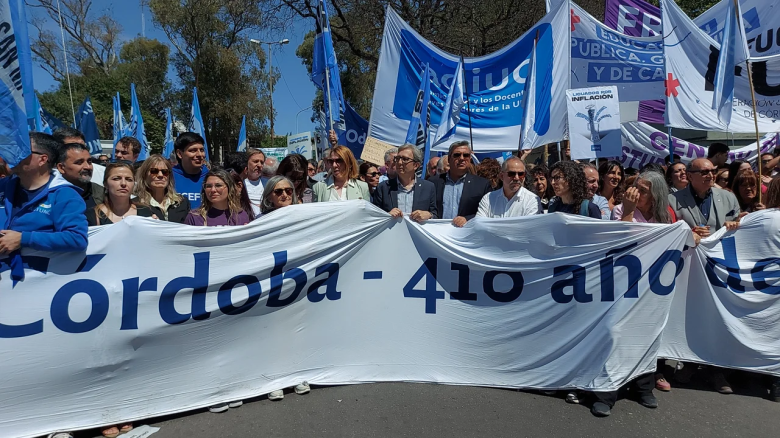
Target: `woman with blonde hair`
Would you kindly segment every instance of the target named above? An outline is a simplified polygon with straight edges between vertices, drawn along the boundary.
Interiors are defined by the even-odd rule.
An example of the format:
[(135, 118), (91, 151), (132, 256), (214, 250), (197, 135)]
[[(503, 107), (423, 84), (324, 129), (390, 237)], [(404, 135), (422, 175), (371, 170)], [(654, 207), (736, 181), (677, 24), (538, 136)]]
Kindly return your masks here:
[(176, 192), (172, 176), (173, 168), (169, 161), (157, 153), (145, 160), (136, 173), (135, 195), (138, 202), (145, 205), (149, 205), (151, 210), (159, 219), (176, 223), (183, 223), (190, 209), (190, 204), (188, 200)]
[(242, 208), (240, 194), (231, 176), (224, 169), (212, 169), (205, 177), (201, 192), (201, 206), (194, 210), (190, 211), (185, 220), (185, 224), (197, 226), (231, 226), (244, 225), (250, 222), (249, 217), (244, 209)]
[(370, 194), (368, 186), (366, 183), (357, 179), (359, 175), (359, 168), (356, 159), (350, 150), (341, 144), (331, 149), (331, 150), (326, 160), (331, 169), (331, 174), (325, 181), (317, 183), (313, 188), (315, 202), (343, 201), (347, 200), (362, 199), (370, 202)]

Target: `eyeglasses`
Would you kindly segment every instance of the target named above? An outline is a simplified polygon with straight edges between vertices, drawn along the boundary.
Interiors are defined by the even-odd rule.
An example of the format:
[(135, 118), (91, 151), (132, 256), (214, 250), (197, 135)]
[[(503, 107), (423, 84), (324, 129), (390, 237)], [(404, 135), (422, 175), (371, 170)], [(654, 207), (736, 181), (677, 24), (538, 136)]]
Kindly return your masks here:
[(773, 160), (771, 159), (767, 160), (761, 160), (762, 165), (763, 164), (767, 164), (771, 162)]
[(399, 156), (397, 156), (393, 158), (393, 161), (396, 163), (406, 164), (414, 160), (411, 158)]
[(717, 171), (717, 169), (703, 169), (699, 170), (691, 170), (688, 172), (695, 174), (700, 174), (703, 176), (711, 175), (715, 175)]
[(150, 175), (155, 176), (158, 174), (160, 174), (165, 177), (167, 177), (169, 174), (169, 170), (167, 169), (150, 169), (149, 171)]
[(379, 176), (382, 174), (379, 172), (370, 172), (372, 173), (367, 173), (363, 175), (365, 176), (374, 178), (373, 177)]
[(204, 187), (205, 190), (212, 190), (210, 189), (222, 190), (226, 188), (226, 185), (219, 183), (215, 184), (205, 184)]
[(282, 188), (278, 189), (273, 189), (273, 194), (278, 197), (282, 195), (283, 193), (287, 195), (288, 196), (292, 196), (293, 192), (293, 188)]
[(453, 154), (452, 155), (453, 159), (468, 159), (472, 156), (471, 155), (470, 153), (455, 153)]
[(344, 164), (344, 160), (340, 158), (336, 158), (338, 159), (326, 159), (326, 162), (331, 165), (338, 164), (342, 165)]
[(518, 172), (511, 171), (507, 171), (506, 173), (510, 178), (521, 177), (521, 178), (525, 176), (526, 174), (526, 172), (522, 171), (516, 171)]
[(563, 175), (555, 175), (550, 177), (551, 181), (558, 181), (564, 179)]

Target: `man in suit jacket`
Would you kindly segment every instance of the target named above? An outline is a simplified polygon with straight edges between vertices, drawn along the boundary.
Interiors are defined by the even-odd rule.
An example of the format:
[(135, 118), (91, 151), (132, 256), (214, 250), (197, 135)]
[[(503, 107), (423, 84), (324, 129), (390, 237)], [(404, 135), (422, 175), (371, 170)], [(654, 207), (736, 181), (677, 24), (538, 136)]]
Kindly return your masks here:
[(700, 158), (694, 160), (688, 165), (687, 176), (690, 183), (686, 188), (669, 195), (670, 205), (678, 218), (685, 221), (700, 237), (704, 238), (724, 226), (734, 227), (740, 213), (739, 203), (733, 193), (714, 187), (716, 167), (708, 159)]
[(405, 144), (399, 148), (393, 160), (397, 177), (382, 182), (376, 188), (374, 204), (388, 212), (394, 217), (399, 218), (406, 215), (416, 222), (422, 222), (434, 218), (438, 218), (438, 212), (436, 204), (436, 193), (434, 184), (421, 178), (416, 178), (416, 172), (422, 165), (422, 153), (415, 145)]
[(492, 186), (488, 180), (469, 173), (471, 161), (472, 149), (467, 141), (459, 141), (451, 144), (449, 149), (448, 160), (450, 167), (449, 171), (431, 179), (436, 188), (437, 208), (442, 219), (451, 219), (454, 226), (461, 227), (476, 215), (481, 199), (488, 193), (492, 191)]

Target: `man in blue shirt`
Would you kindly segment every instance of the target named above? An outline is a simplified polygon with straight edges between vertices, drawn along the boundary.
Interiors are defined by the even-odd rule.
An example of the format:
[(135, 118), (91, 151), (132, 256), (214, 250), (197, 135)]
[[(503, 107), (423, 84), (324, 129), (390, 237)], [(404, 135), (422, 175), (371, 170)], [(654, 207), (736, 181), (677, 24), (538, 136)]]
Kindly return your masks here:
[(15, 167), (11, 177), (0, 180), (0, 219), (3, 228), (0, 232), (0, 256), (10, 256), (11, 276), (16, 282), (24, 279), (24, 270), (21, 255), (21, 248), (28, 248), (41, 251), (68, 252), (86, 250), (88, 244), (85, 205), (78, 188), (66, 181), (59, 172), (52, 172), (60, 143), (52, 136), (41, 133), (30, 133), (32, 153)]
[(199, 134), (191, 132), (186, 132), (179, 135), (174, 143), (175, 152), (179, 162), (173, 169), (174, 182), (176, 191), (188, 200), (192, 209), (200, 208), (201, 200), (202, 185), (205, 177), (209, 170), (206, 165), (205, 156), (204, 140)]
[(449, 149), (448, 158), (450, 170), (431, 179), (436, 187), (437, 211), (441, 212), (441, 219), (452, 219), (452, 224), (457, 227), (462, 227), (477, 214), (480, 202), (485, 195), (492, 191), (492, 186), (487, 179), (471, 174), (471, 161), (472, 151), (470, 145), (467, 141), (458, 141), (451, 144)]

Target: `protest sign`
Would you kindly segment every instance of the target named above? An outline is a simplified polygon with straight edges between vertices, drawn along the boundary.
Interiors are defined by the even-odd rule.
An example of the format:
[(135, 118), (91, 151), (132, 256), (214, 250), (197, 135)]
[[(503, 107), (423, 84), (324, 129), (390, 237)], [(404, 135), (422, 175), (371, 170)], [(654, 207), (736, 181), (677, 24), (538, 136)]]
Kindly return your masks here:
[(601, 87), (567, 90), (567, 97), (569, 132), (572, 159), (589, 159), (620, 156), (621, 147), (620, 117), (618, 91), (615, 86)]
[(314, 156), (311, 134), (310, 132), (306, 132), (288, 136), (287, 140), (288, 148), (288, 154), (300, 154), (308, 159), (312, 159)]
[(367, 162), (380, 166), (384, 165), (385, 162), (384, 157), (386, 151), (395, 147), (392, 145), (371, 137), (368, 137), (365, 142), (360, 159)]

